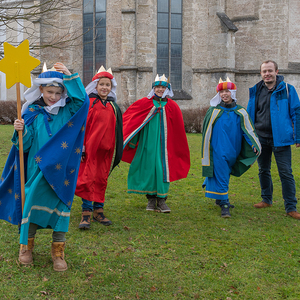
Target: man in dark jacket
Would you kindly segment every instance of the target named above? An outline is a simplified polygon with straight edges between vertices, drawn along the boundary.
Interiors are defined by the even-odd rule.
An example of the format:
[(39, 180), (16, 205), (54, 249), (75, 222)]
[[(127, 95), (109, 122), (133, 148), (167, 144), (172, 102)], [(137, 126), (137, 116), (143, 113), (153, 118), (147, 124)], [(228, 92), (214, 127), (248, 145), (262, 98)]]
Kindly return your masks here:
[(257, 208), (264, 208), (272, 206), (273, 185), (270, 171), (271, 167), (271, 157), (273, 151), (282, 185), (282, 192), (284, 201), (285, 209), (288, 215), (296, 219), (300, 219), (300, 215), (296, 209), (297, 200), (295, 194), (296, 194), (295, 183), (291, 166), (291, 145), (296, 144), (296, 148), (300, 146), (300, 103), (298, 95), (294, 87), (284, 82), (283, 77), (278, 75), (278, 66), (276, 62), (269, 60), (262, 63), (260, 71), (262, 80), (250, 89), (250, 97), (247, 109), (252, 119), (262, 147), (262, 154), (258, 157), (259, 175), (262, 201), (253, 206)]

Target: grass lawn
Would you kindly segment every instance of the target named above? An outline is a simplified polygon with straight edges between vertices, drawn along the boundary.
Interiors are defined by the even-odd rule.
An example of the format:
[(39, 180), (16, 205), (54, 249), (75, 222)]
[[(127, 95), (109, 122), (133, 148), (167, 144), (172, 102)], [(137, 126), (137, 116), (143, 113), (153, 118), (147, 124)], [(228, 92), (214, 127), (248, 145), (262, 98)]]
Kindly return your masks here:
[[(105, 213), (114, 224), (108, 227), (92, 222), (90, 231), (80, 231), (78, 227), (81, 213), (80, 199), (76, 196), (72, 209), (69, 233), (67, 235), (66, 258), (69, 268), (66, 272), (58, 273), (53, 271), (50, 257), (51, 237), (51, 230), (42, 230), (37, 233), (34, 254), (34, 265), (25, 267), (18, 264), (19, 239), (18, 228), (0, 219), (0, 299), (172, 299), (300, 299), (300, 261), (299, 238), (300, 222), (285, 215), (279, 179), (275, 163), (273, 163), (274, 203), (271, 208), (259, 210), (253, 208), (253, 204), (260, 201), (260, 192), (257, 163), (240, 178), (232, 177), (230, 185), (230, 199), (235, 208), (231, 211), (232, 217), (228, 219), (220, 218), (220, 208), (214, 205), (214, 200), (205, 198), (202, 186), (200, 147), (201, 134), (189, 134), (188, 138), (191, 152), (191, 169), (186, 179), (171, 183), (167, 202), (172, 211), (169, 215), (145, 211), (147, 202), (145, 196), (126, 193), (127, 183), (128, 164), (122, 163), (110, 176), (106, 196)], [(0, 172), (1, 174), (11, 145), (10, 139), (13, 131), (12, 125), (0, 125)], [(300, 149), (293, 148), (293, 169), (298, 191), (300, 175)]]

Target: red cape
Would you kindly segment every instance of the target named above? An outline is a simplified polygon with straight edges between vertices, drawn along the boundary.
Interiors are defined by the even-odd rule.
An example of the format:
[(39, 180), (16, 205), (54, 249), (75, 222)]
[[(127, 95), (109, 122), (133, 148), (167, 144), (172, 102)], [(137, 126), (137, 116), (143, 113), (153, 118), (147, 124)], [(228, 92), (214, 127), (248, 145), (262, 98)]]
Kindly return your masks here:
[[(172, 99), (167, 99), (167, 104), (162, 108), (166, 111), (167, 131), (167, 141), (168, 163), (170, 178), (170, 182), (184, 178), (186, 178), (190, 168), (190, 154), (185, 131), (182, 114), (178, 105)], [(124, 146), (122, 160), (128, 163), (131, 163), (136, 152), (137, 147), (131, 149), (126, 141), (126, 140), (133, 131), (139, 132), (143, 128), (142, 124), (152, 108), (154, 107), (152, 97), (150, 100), (146, 97), (133, 103), (126, 111), (123, 115), (123, 126)]]

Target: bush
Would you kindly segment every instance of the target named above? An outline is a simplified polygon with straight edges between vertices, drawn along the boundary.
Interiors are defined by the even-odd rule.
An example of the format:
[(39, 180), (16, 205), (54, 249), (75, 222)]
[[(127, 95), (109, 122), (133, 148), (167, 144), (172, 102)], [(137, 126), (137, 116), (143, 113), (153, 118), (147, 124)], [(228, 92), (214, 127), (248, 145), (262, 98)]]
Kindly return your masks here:
[[(10, 100), (12, 101), (0, 101), (0, 124), (4, 125), (7, 124), (13, 124), (15, 119), (17, 118), (17, 101), (16, 101)], [(24, 103), (23, 101), (22, 105)]]
[(185, 128), (186, 133), (201, 133), (202, 131), (202, 126), (205, 115), (209, 107), (209, 106), (200, 108), (192, 109), (194, 108), (187, 109), (183, 109), (182, 112)]

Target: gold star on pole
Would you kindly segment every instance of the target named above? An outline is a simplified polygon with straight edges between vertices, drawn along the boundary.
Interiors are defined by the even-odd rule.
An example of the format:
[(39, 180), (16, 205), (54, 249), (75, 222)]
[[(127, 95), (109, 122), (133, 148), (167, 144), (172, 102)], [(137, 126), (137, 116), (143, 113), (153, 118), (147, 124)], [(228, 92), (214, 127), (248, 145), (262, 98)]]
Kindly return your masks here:
[(31, 87), (31, 80), (30, 71), (37, 67), (40, 63), (40, 61), (34, 57), (30, 56), (29, 49), (29, 40), (24, 40), (17, 48), (8, 43), (4, 41), (4, 58), (0, 62), (0, 71), (6, 74), (6, 85), (7, 89), (8, 89), (18, 82), (21, 83), (29, 88)]

